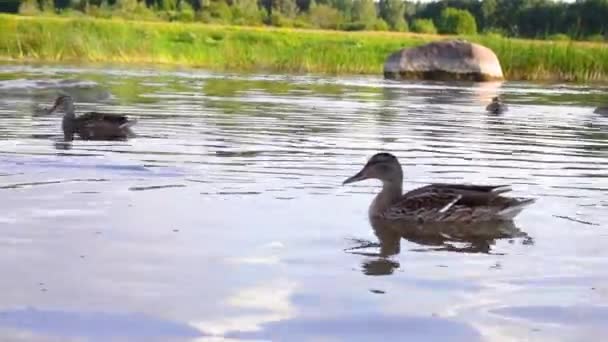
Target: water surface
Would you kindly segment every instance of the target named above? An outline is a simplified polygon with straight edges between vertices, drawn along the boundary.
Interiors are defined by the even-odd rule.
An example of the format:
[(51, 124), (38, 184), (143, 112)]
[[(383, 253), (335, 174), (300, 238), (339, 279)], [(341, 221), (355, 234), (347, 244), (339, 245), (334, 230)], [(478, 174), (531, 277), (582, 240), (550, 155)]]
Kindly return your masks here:
[[(381, 339), (401, 341), (571, 341), (592, 340), (608, 332), (608, 118), (592, 113), (595, 105), (605, 99), (606, 88), (567, 85), (438, 83), (395, 83), (375, 77), (334, 77), (222, 74), (183, 70), (5, 65), (0, 67), (0, 264), (0, 337), (12, 341), (373, 341)], [(379, 186), (374, 180), (343, 187), (340, 182), (355, 173), (376, 151), (391, 151), (401, 160), (406, 176), (406, 190), (431, 182), (513, 184), (513, 195), (539, 198), (509, 226), (480, 228), (476, 233), (458, 231), (425, 235), (369, 223), (366, 210)], [(59, 91), (73, 95), (79, 112), (91, 110), (125, 113), (138, 119), (137, 138), (122, 142), (61, 142), (60, 116), (43, 114)], [(510, 111), (499, 116), (485, 113), (485, 103), (499, 93), (510, 103)]]

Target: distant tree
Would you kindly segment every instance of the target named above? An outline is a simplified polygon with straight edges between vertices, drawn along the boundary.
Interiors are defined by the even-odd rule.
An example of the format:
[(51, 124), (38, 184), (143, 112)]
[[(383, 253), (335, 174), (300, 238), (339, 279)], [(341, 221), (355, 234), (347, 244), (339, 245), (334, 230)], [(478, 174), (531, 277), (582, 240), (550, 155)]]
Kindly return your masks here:
[(232, 15), (233, 14), (230, 6), (223, 0), (217, 1), (211, 1), (207, 7), (203, 10), (208, 13), (208, 20), (216, 22), (220, 22), (227, 23), (231, 22), (233, 18)]
[(388, 31), (389, 29), (389, 25), (383, 19), (379, 18), (377, 18), (377, 20), (373, 23), (372, 28), (372, 30), (379, 31)]
[(38, 0), (25, 0), (20, 4), (19, 9), (19, 14), (26, 15), (37, 15), (40, 13), (41, 9), (39, 5)]
[[(349, 21), (352, 15), (353, 4), (353, 0), (329, 0), (326, 4), (338, 10), (341, 15), (341, 19), (342, 18)], [(316, 2), (320, 4), (324, 3), (321, 1)]]
[(312, 6), (309, 11), (309, 19), (312, 25), (319, 28), (326, 29), (336, 29), (340, 25), (343, 20), (342, 14), (335, 8), (331, 7), (327, 5), (322, 4)]
[(496, 23), (496, 18), (495, 20), (497, 4), (495, 0), (482, 0), (480, 8), (480, 18), (479, 22), (483, 30), (486, 31), (491, 28), (495, 27)]
[(432, 20), (430, 19), (414, 19), (411, 26), (411, 30), (414, 32), (419, 33), (432, 34), (436, 34), (437, 30)]
[(276, 11), (288, 18), (295, 18), (298, 12), (298, 7), (295, 0), (272, 0), (272, 5), (273, 3), (272, 10), (273, 12)]
[(233, 23), (239, 25), (258, 25), (262, 24), (265, 17), (264, 10), (259, 7), (258, 6), (257, 0), (233, 0), (232, 13)]
[(373, 25), (377, 18), (377, 13), (376, 6), (373, 0), (354, 0), (353, 5), (351, 16), (351, 19), (353, 22), (360, 23), (367, 29), (371, 29)]
[(404, 17), (405, 13), (405, 6), (403, 0), (380, 0), (378, 4), (380, 17), (386, 22), (391, 30), (398, 31), (407, 31), (408, 27)]
[(452, 8), (445, 8), (441, 13), (437, 25), (440, 33), (449, 34), (474, 34), (477, 32), (477, 28), (475, 19), (469, 11)]

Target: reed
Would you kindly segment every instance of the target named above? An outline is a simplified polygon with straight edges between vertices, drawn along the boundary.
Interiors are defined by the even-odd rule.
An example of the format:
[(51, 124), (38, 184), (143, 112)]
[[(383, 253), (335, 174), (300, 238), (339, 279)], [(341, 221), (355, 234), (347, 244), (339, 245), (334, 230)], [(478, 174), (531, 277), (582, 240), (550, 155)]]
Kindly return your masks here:
[[(413, 46), (444, 38), (443, 36), (384, 32), (349, 32), (256, 27), (224, 26), (193, 23), (179, 23), (132, 21), (108, 19), (48, 17), (28, 17), (0, 14), (0, 58), (7, 60), (28, 61), (65, 62), (156, 63), (232, 71), (254, 71), (343, 74), (381, 74), (384, 60), (390, 53), (401, 48)], [(464, 37), (482, 44), (496, 51), (508, 79), (519, 80), (608, 81), (608, 45), (599, 43), (561, 42), (509, 39), (494, 35), (482, 36)]]

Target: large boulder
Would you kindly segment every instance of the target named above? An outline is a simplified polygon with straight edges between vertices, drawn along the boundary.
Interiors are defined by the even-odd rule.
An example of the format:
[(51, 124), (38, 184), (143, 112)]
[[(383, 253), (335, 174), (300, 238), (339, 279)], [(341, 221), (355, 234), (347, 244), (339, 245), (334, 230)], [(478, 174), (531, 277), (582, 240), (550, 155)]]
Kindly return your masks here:
[(447, 41), (439, 41), (416, 47), (400, 50), (390, 55), (384, 63), (384, 77), (391, 79), (408, 79), (453, 80), (488, 81), (504, 79), (500, 63), (495, 53), (486, 47), (463, 40), (451, 40)]

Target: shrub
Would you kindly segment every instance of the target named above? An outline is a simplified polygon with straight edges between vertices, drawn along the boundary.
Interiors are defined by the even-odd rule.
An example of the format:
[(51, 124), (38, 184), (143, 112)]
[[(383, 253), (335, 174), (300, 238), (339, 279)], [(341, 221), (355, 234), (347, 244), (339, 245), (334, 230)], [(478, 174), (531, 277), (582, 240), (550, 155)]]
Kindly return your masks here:
[(364, 22), (357, 21), (359, 22), (350, 22), (342, 24), (339, 28), (340, 29), (346, 31), (362, 31), (367, 29), (368, 25)]
[(469, 11), (449, 7), (442, 10), (437, 24), (440, 33), (447, 34), (459, 34), (469, 35), (477, 33), (477, 27), (475, 19)]
[(411, 28), (413, 32), (428, 34), (436, 34), (437, 30), (432, 20), (430, 19), (415, 19), (412, 23), (412, 24)]
[(585, 40), (593, 42), (601, 42), (605, 41), (605, 39), (604, 35), (600, 34), (596, 34), (588, 36)]
[(40, 10), (39, 5), (37, 0), (25, 0), (20, 4), (19, 9), (19, 14), (26, 15), (36, 15), (40, 14)]
[(548, 40), (557, 41), (569, 41), (572, 39), (566, 34), (561, 33), (557, 34), (554, 34), (547, 37)]
[(379, 18), (372, 24), (371, 29), (375, 31), (388, 31), (389, 29), (389, 27), (387, 23), (382, 19)]
[(309, 19), (312, 25), (319, 28), (326, 29), (335, 29), (341, 24), (342, 20), (342, 15), (338, 10), (327, 5), (316, 5), (310, 8), (309, 15)]

